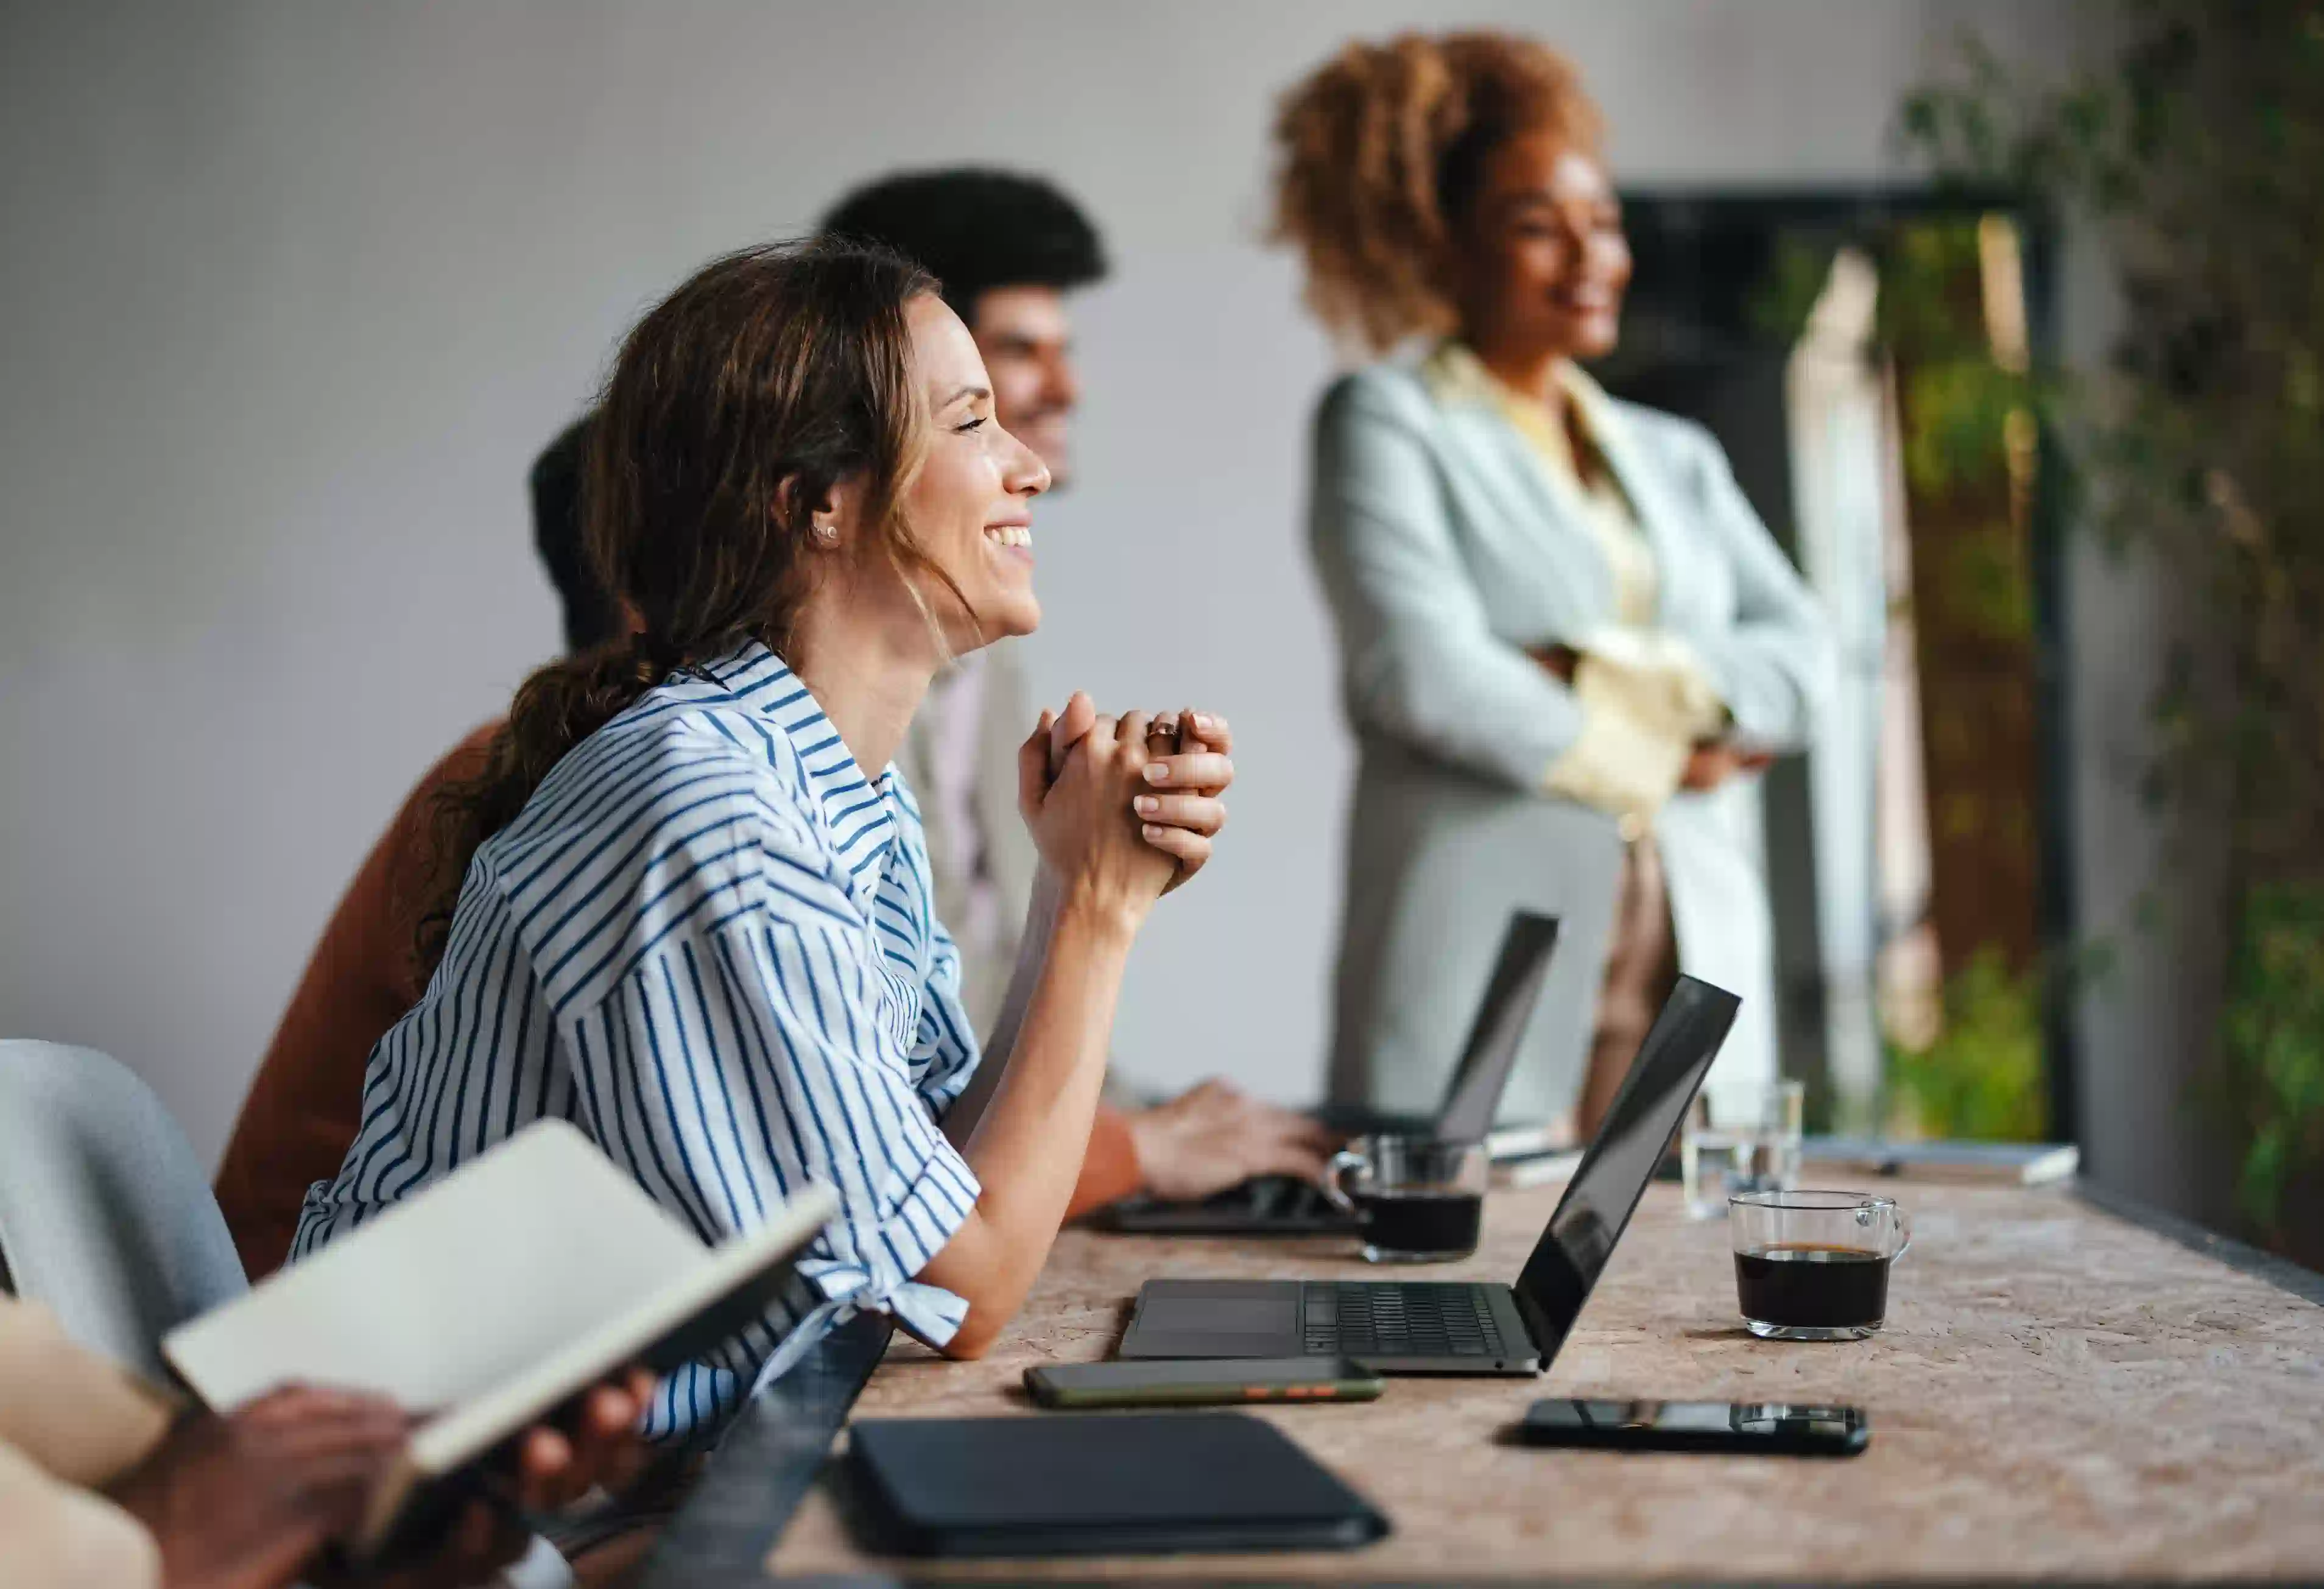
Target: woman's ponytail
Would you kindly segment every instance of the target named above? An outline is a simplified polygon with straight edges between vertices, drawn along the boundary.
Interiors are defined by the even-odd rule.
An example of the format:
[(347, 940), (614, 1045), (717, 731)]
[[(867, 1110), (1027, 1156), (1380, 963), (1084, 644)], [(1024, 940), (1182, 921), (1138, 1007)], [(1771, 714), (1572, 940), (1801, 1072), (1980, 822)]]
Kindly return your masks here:
[(436, 794), (429, 815), (433, 835), (429, 892), (419, 918), (415, 950), (422, 972), (430, 972), (442, 956), (465, 873), (478, 847), (513, 819), (561, 757), (643, 696), (678, 665), (651, 654), (659, 650), (640, 635), (611, 642), (547, 665), (531, 673), (516, 693), (506, 721), (487, 744), (484, 768), (471, 779), (447, 783)]

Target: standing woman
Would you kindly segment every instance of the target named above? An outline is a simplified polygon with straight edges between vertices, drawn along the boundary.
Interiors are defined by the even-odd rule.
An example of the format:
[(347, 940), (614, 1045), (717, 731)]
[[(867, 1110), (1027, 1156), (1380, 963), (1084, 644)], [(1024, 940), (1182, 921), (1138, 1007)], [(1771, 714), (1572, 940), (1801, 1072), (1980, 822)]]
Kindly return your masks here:
[(931, 908), (931, 877), (914, 798), (890, 764), (935, 672), (953, 656), (1036, 625), (1029, 504), (1049, 482), (1041, 461), (993, 420), (991, 383), (972, 337), (922, 272), (888, 252), (831, 243), (752, 250), (711, 263), (645, 317), (625, 342), (604, 396), (588, 467), (588, 550), (603, 588), (623, 592), (640, 622), (635, 634), (542, 669), (520, 691), (483, 775), (449, 796), (447, 877), (463, 877), (427, 993), (371, 1052), (361, 1128), (337, 1178), (309, 1191), (293, 1255), (302, 1258), (541, 1116), (569, 1119), (706, 1241), (751, 1228), (811, 1179), (835, 1189), (842, 1211), (807, 1251), (789, 1291), (734, 1344), (669, 1376), (647, 1425), (653, 1436), (704, 1432), (854, 1310), (880, 1309), (949, 1354), (980, 1353), (1019, 1307), (1056, 1235), (1089, 1140), (1125, 957), (1154, 901), (1204, 860), (1223, 811), (1208, 790), (1231, 777), (1222, 755), (1177, 749), (1143, 714), (1102, 718), (1077, 695), (1056, 733), (1047, 714), (1019, 751), (1019, 802), (1043, 869), (1013, 982), (983, 1067), (961, 1005), (959, 956)]
[(1825, 620), (1737, 486), (1720, 448), (1698, 424), (1609, 398), (1576, 365), (1611, 351), (1631, 264), (1618, 200), (1600, 155), (1600, 118), (1568, 60), (1516, 35), (1474, 32), (1353, 44), (1286, 97), (1277, 119), (1277, 236), (1305, 255), (1309, 302), (1329, 327), (1381, 356), (1416, 342), (1416, 356), (1370, 364), (1330, 388), (1315, 420), (1311, 545), (1337, 624), (1344, 702), (1360, 743), (1335, 1017), (1333, 1095), (1397, 1109), (1425, 1108), (1437, 1095), (1508, 909), (1518, 904), (1561, 913), (1566, 928), (1541, 1014), (1503, 1106), (1513, 1118), (1553, 1118), (1578, 1105), (1581, 1129), (1592, 1130), (1679, 967), (1745, 994), (1744, 1012), (1709, 1084), (1716, 1093), (1775, 1075), (1769, 910), (1757, 861), (1756, 775), (1773, 754), (1804, 744), (1832, 668)]

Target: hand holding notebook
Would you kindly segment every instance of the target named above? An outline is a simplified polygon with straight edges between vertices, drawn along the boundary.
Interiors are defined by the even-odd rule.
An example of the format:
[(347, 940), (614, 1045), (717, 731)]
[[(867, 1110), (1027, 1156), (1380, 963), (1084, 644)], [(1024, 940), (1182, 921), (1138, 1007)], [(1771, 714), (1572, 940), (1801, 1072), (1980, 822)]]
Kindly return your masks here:
[(226, 1410), (280, 1385), (300, 1382), (373, 1391), (424, 1415), (397, 1467), (374, 1494), (357, 1544), (366, 1553), (382, 1546), (420, 1492), (438, 1486), (588, 1386), (632, 1362), (661, 1371), (711, 1351), (762, 1313), (789, 1276), (792, 1259), (836, 1210), (829, 1190), (815, 1187), (775, 1210), (759, 1230), (711, 1251), (567, 1123), (546, 1120), (231, 1303), (171, 1332), (162, 1348), (173, 1370), (211, 1408)]

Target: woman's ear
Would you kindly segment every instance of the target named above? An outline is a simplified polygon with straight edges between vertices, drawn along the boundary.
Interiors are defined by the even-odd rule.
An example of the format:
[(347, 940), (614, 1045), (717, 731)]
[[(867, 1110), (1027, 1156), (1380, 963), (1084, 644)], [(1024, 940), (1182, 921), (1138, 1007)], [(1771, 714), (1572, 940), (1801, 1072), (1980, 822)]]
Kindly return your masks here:
[(802, 477), (794, 474), (779, 482), (772, 512), (780, 522), (797, 525), (803, 523), (811, 545), (817, 550), (838, 550), (856, 541), (863, 489), (862, 477), (852, 476), (834, 483), (807, 501)]

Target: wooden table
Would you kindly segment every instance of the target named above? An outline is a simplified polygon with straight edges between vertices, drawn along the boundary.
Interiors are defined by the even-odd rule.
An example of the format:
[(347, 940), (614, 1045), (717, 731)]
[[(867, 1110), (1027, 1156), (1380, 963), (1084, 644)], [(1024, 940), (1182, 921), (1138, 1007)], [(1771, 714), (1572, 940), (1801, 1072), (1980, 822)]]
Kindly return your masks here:
[[(1895, 1271), (1887, 1331), (1866, 1343), (1830, 1345), (1763, 1344), (1739, 1327), (1725, 1224), (1687, 1221), (1673, 1187), (1654, 1187), (1565, 1350), (1543, 1379), (1396, 1379), (1379, 1402), (1263, 1411), (1391, 1516), (1394, 1535), (1359, 1552), (1001, 1563), (879, 1561), (850, 1537), (827, 1471), (802, 1503), (765, 1567), (773, 1574), (1021, 1579), (1043, 1576), (1433, 1581), (1618, 1576), (1703, 1579), (2324, 1577), (2324, 1307), (2275, 1282), (2057, 1190), (1902, 1187), (1915, 1245)], [(953, 1364), (899, 1336), (857, 1402), (854, 1416), (1036, 1415), (1019, 1386), (1026, 1366), (1107, 1356), (1141, 1280), (1153, 1276), (1373, 1276), (1342, 1239), (1267, 1243), (1117, 1237), (1074, 1230), (1065, 1234), (1023, 1315), (985, 1362)], [(1875, 1423), (1869, 1452), (1843, 1462), (1559, 1452), (1500, 1445), (1494, 1437), (1537, 1396), (1857, 1402)], [(1554, 1187), (1492, 1195), (1481, 1252), (1469, 1263), (1392, 1272), (1432, 1279), (1512, 1279), (1559, 1192)]]

